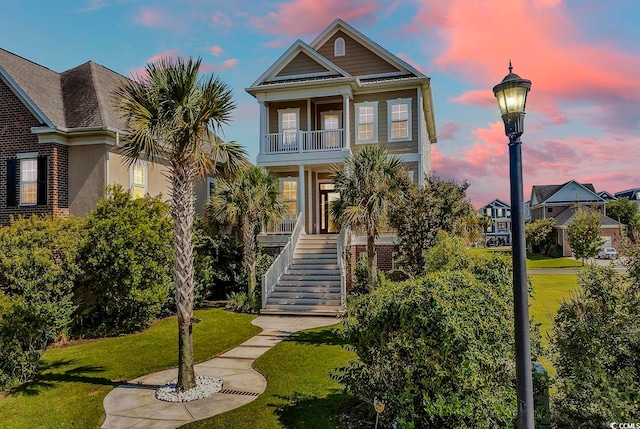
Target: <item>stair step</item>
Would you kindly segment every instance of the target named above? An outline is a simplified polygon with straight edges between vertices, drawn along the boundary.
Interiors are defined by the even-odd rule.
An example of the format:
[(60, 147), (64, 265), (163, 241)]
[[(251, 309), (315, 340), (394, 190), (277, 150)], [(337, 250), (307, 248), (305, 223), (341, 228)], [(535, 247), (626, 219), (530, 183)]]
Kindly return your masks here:
[(297, 289), (292, 291), (290, 290), (284, 290), (277, 288), (269, 295), (269, 299), (274, 298), (326, 298), (333, 299), (335, 298), (340, 299), (340, 288), (335, 288), (332, 290), (317, 290)]
[(330, 263), (319, 262), (313, 263), (309, 263), (307, 260), (303, 263), (296, 263), (295, 260), (290, 269), (301, 270), (338, 270), (338, 266), (336, 262)]
[[(340, 281), (341, 277), (339, 273), (335, 274), (330, 274), (328, 275), (323, 273), (321, 274), (294, 274), (286, 273), (279, 279), (282, 281), (298, 281), (298, 282), (311, 280), (324, 281)], [(303, 273), (307, 273), (304, 270)]]
[(317, 305), (324, 306), (328, 305), (331, 306), (340, 306), (340, 298), (298, 298), (275, 298), (269, 297), (267, 304), (267, 306), (272, 305), (311, 305), (315, 306)]
[(288, 285), (283, 285), (285, 286), (278, 285), (272, 293), (289, 293), (293, 294), (302, 292), (307, 293), (340, 293), (340, 286), (310, 286)]
[(317, 259), (324, 259), (336, 261), (337, 259), (337, 254), (328, 252), (324, 253), (316, 253), (318, 252), (310, 253), (305, 253), (295, 252), (294, 257), (294, 261), (300, 259), (304, 260)]
[(300, 244), (296, 250), (296, 252), (301, 253), (307, 254), (312, 253), (328, 253), (337, 255), (337, 247), (332, 247), (310, 246), (302, 246)]
[(338, 268), (330, 269), (320, 269), (314, 266), (314, 268), (302, 269), (292, 267), (287, 270), (284, 276), (288, 275), (297, 276), (313, 276), (317, 275), (324, 276), (335, 275), (340, 276), (340, 272)]
[(333, 310), (322, 310), (314, 309), (302, 310), (280, 309), (275, 309), (261, 309), (259, 314), (270, 315), (277, 315), (300, 316), (312, 316), (316, 317), (321, 316), (325, 316), (335, 318), (341, 314), (343, 310), (342, 309), (337, 311)]
[(277, 310), (300, 311), (336, 311), (334, 312), (343, 311), (342, 306), (338, 305), (289, 305), (267, 304), (266, 310)]
[(278, 283), (278, 286), (299, 286), (303, 287), (310, 286), (340, 286), (340, 280), (327, 280), (323, 279), (315, 280), (317, 279), (309, 280), (290, 280), (282, 277)]
[(337, 257), (327, 257), (327, 255), (318, 255), (315, 257), (306, 257), (312, 255), (307, 255), (304, 257), (295, 257), (292, 262), (293, 266), (298, 263), (307, 264), (311, 264), (315, 263), (322, 264), (330, 263), (337, 264)]

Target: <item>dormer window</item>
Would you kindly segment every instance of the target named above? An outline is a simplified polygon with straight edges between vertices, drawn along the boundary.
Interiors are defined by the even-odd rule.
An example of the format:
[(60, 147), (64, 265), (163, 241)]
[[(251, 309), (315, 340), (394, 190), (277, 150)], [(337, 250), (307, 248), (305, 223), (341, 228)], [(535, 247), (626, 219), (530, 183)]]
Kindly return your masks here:
[(344, 56), (345, 54), (345, 42), (343, 38), (340, 37), (335, 40), (334, 45), (334, 56), (338, 57), (339, 56)]

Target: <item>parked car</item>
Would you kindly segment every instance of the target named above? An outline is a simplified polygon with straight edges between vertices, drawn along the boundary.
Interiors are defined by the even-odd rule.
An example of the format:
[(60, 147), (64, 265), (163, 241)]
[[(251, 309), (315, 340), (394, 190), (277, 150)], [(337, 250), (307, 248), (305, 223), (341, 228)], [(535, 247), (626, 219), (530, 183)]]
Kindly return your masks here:
[(605, 247), (600, 250), (596, 257), (599, 259), (616, 259), (618, 258), (618, 254), (616, 249), (612, 247)]

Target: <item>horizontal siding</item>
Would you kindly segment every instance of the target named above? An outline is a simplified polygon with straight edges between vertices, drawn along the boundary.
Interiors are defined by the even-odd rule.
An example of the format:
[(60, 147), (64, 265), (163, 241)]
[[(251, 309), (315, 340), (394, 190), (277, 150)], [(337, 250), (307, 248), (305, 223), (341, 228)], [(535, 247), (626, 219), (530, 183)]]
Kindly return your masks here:
[(296, 108), (300, 108), (300, 129), (307, 131), (307, 104), (306, 100), (297, 100), (294, 101), (270, 103), (269, 108), (269, 128), (268, 133), (279, 133), (278, 114), (278, 109)]
[(316, 73), (329, 71), (329, 70), (314, 60), (305, 53), (300, 51), (297, 56), (284, 67), (276, 76), (279, 77)]
[[(390, 153), (395, 154), (418, 153), (418, 117), (417, 94), (416, 90), (409, 90), (386, 92), (358, 95), (354, 96), (353, 103), (359, 103), (367, 101), (372, 102), (378, 101), (378, 145), (386, 148)], [(411, 98), (411, 133), (412, 137), (411, 141), (392, 142), (388, 142), (388, 111), (387, 100), (394, 100), (398, 98)], [(353, 147), (362, 146), (366, 145), (355, 144), (356, 138), (356, 133), (355, 106), (350, 111), (350, 125)]]
[[(362, 76), (372, 74), (393, 72), (397, 72), (400, 70), (389, 63), (352, 38), (341, 31), (338, 31), (318, 49), (319, 53), (353, 76)], [(334, 41), (341, 36), (345, 41), (345, 56), (334, 57)]]

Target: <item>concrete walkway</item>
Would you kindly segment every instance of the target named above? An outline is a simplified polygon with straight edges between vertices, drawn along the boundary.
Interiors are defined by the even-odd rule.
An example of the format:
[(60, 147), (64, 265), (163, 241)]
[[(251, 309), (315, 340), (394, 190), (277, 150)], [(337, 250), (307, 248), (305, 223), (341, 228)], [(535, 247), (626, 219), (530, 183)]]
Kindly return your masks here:
[(185, 403), (169, 403), (155, 399), (155, 389), (178, 377), (176, 368), (143, 376), (117, 387), (106, 396), (103, 403), (106, 415), (102, 428), (108, 429), (137, 428), (175, 428), (184, 424), (207, 418), (242, 406), (254, 400), (265, 390), (267, 383), (265, 378), (253, 369), (253, 363), (256, 359), (289, 335), (298, 331), (335, 324), (339, 320), (334, 317), (307, 317), (259, 316), (251, 323), (262, 328), (262, 332), (233, 349), (205, 362), (195, 365), (196, 375), (214, 377), (223, 380), (223, 389), (209, 398)]

